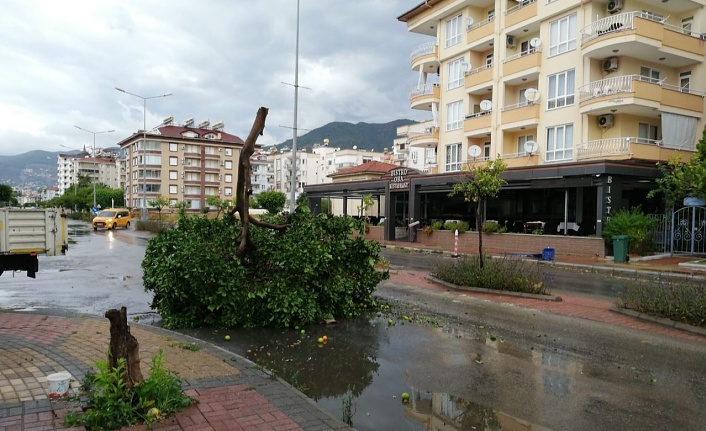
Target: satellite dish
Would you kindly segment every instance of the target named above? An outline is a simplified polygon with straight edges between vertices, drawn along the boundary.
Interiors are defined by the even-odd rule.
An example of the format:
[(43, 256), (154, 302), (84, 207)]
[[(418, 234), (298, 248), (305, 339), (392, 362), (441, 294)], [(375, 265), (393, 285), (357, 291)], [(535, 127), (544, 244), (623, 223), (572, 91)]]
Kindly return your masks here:
[(467, 27), (471, 27), (474, 23), (474, 19), (471, 17), (467, 17), (466, 19), (466, 23)]
[(540, 38), (536, 37), (533, 37), (529, 42), (530, 46), (534, 48), (536, 48), (540, 47), (541, 43), (542, 43)]
[(487, 100), (482, 100), (480, 103), (480, 109), (483, 111), (490, 111), (492, 108), (492, 102), (493, 101), (485, 99)]
[(477, 145), (473, 145), (468, 148), (468, 154), (469, 156), (474, 158), (474, 159), (480, 155), (481, 153), (481, 148)]
[(355, 150), (357, 150), (357, 145), (354, 145), (353, 148)]
[(461, 64), (461, 69), (463, 73), (468, 72), (471, 68), (471, 64), (467, 62), (463, 61)]
[(540, 96), (540, 94), (538, 90), (534, 88), (527, 88), (525, 91), (525, 97), (528, 101), (533, 102), (535, 102), (539, 100)]
[(530, 155), (534, 154), (538, 149), (538, 145), (536, 141), (534, 141), (530, 140), (525, 143), (524, 146), (525, 151)]

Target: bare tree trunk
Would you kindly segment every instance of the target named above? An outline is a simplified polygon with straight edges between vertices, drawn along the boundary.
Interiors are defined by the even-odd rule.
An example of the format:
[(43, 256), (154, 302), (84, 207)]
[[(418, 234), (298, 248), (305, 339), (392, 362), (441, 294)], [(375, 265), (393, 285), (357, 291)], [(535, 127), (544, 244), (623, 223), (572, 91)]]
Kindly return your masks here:
[(127, 318), (126, 307), (122, 307), (120, 310), (114, 309), (109, 310), (105, 313), (105, 317), (110, 320), (110, 340), (108, 361), (110, 369), (113, 370), (117, 369), (119, 359), (124, 359), (126, 368), (124, 379), (127, 388), (131, 388), (137, 383), (144, 380), (140, 369), (139, 344), (137, 340), (130, 332), (130, 328), (127, 323)]
[(483, 235), (482, 228), (482, 212), (483, 214), (482, 208), (485, 202), (485, 198), (481, 198), (478, 203), (476, 213), (476, 228), (478, 233), (479, 255), (479, 265), (482, 270), (484, 266), (483, 249), (482, 242), (483, 238), (482, 233)]
[(239, 214), (242, 224), (241, 232), (238, 239), (239, 245), (236, 254), (243, 263), (248, 252), (253, 246), (250, 236), (249, 229), (249, 224), (251, 223), (257, 226), (270, 228), (277, 230), (284, 230), (289, 225), (279, 225), (263, 222), (257, 219), (251, 219), (249, 213), (249, 200), (252, 193), (252, 186), (251, 182), (252, 170), (250, 159), (254, 152), (257, 137), (263, 134), (265, 125), (265, 121), (268, 114), (268, 109), (260, 106), (250, 132), (240, 153), (236, 191), (236, 202), (234, 207), (230, 214), (234, 216), (236, 212)]

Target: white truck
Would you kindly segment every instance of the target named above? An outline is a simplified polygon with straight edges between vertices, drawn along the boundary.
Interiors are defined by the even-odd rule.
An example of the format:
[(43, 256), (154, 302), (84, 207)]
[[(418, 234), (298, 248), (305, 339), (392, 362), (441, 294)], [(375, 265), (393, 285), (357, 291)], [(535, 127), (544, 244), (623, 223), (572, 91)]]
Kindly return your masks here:
[(65, 215), (60, 209), (34, 209), (0, 208), (0, 276), (5, 270), (16, 271), (27, 271), (27, 276), (34, 278), (39, 268), (37, 254), (45, 254), (49, 256), (65, 253), (68, 248), (67, 237), (67, 220)]

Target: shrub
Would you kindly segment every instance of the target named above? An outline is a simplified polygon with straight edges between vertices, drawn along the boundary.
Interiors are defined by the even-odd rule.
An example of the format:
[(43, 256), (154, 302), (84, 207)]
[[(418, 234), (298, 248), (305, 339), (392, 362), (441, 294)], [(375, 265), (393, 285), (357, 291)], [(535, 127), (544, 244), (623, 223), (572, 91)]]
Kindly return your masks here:
[(444, 262), (438, 265), (432, 273), (434, 277), (455, 285), (538, 294), (548, 294), (552, 278), (548, 277), (540, 266), (535, 262), (512, 259), (491, 259), (485, 258), (483, 268), (480, 267), (480, 260), (478, 255), (464, 257), (452, 262)]
[(355, 316), (373, 304), (372, 293), (379, 282), (388, 277), (388, 272), (376, 272), (375, 265), (380, 248), (378, 243), (364, 240), (362, 236), (352, 236), (353, 231), (361, 227), (360, 222), (349, 218), (317, 215), (297, 210), (296, 214), (264, 215), (262, 220), (273, 223), (286, 222), (292, 224), (283, 232), (251, 226), (252, 241), (255, 247), (244, 264), (235, 256), (241, 222), (197, 217), (181, 217), (176, 228), (163, 230), (149, 242), (143, 264), (145, 289), (154, 293), (152, 306), (162, 316), (164, 325), (169, 328), (202, 326), (243, 327), (265, 326), (288, 327), (321, 321), (327, 316), (342, 318)]
[(460, 221), (455, 221), (451, 222), (448, 222), (444, 223), (444, 229), (447, 230), (453, 231), (458, 230), (459, 234), (460, 233), (468, 231), (469, 227), (469, 223), (468, 222)]
[(654, 316), (661, 317), (688, 324), (702, 327), (706, 326), (706, 291), (703, 285), (699, 284), (692, 280), (674, 279), (649, 280), (633, 280), (627, 283), (618, 301), (617, 306)]
[(183, 393), (180, 379), (175, 375), (163, 367), (163, 353), (161, 349), (152, 359), (152, 367), (149, 378), (136, 384), (131, 390), (125, 387), (124, 378), (126, 371), (124, 359), (119, 360), (117, 369), (111, 371), (106, 361), (95, 362), (98, 373), (89, 372), (81, 385), (86, 392), (88, 407), (85, 412), (69, 412), (64, 420), (64, 425), (68, 427), (84, 426), (93, 430), (111, 430), (143, 423), (149, 426), (162, 418), (181, 410), (196, 401)]
[(630, 209), (622, 209), (616, 212), (610, 219), (603, 230), (602, 235), (608, 244), (612, 244), (612, 237), (616, 235), (628, 235), (628, 252), (642, 255), (649, 254), (654, 249), (654, 245), (651, 236), (656, 226), (657, 221), (642, 212), (641, 207), (637, 206)]
[(263, 191), (258, 194), (255, 199), (258, 206), (267, 210), (271, 214), (276, 214), (281, 212), (284, 208), (286, 201), (286, 196), (283, 192), (275, 191)]
[(490, 222), (484, 222), (482, 226), (482, 229), (483, 233), (504, 233), (508, 230), (503, 226), (502, 228), (498, 223)]

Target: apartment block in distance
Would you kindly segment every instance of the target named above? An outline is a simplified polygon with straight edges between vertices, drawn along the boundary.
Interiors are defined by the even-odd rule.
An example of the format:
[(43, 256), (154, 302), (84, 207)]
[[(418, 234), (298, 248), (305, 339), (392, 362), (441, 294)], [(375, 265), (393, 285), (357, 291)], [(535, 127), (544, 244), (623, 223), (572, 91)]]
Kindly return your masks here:
[(115, 154), (100, 152), (93, 156), (85, 149), (78, 153), (61, 153), (57, 155), (58, 194), (62, 195), (73, 188), (74, 184), (78, 184), (79, 175), (88, 177), (92, 182), (101, 183), (111, 188), (120, 188), (120, 176)]
[(217, 196), (222, 199), (232, 199), (235, 192), (239, 155), (244, 143), (241, 138), (223, 131), (224, 126), (221, 121), (211, 125), (207, 119), (195, 126), (192, 118), (179, 125), (173, 125), (173, 117), (168, 117), (162, 126), (145, 133), (139, 131), (118, 144), (125, 152), (125, 198), (127, 205), (137, 208), (150, 207), (149, 202), (160, 196), (167, 197), (170, 203), (187, 202), (192, 210), (198, 210), (207, 206), (206, 196)]

